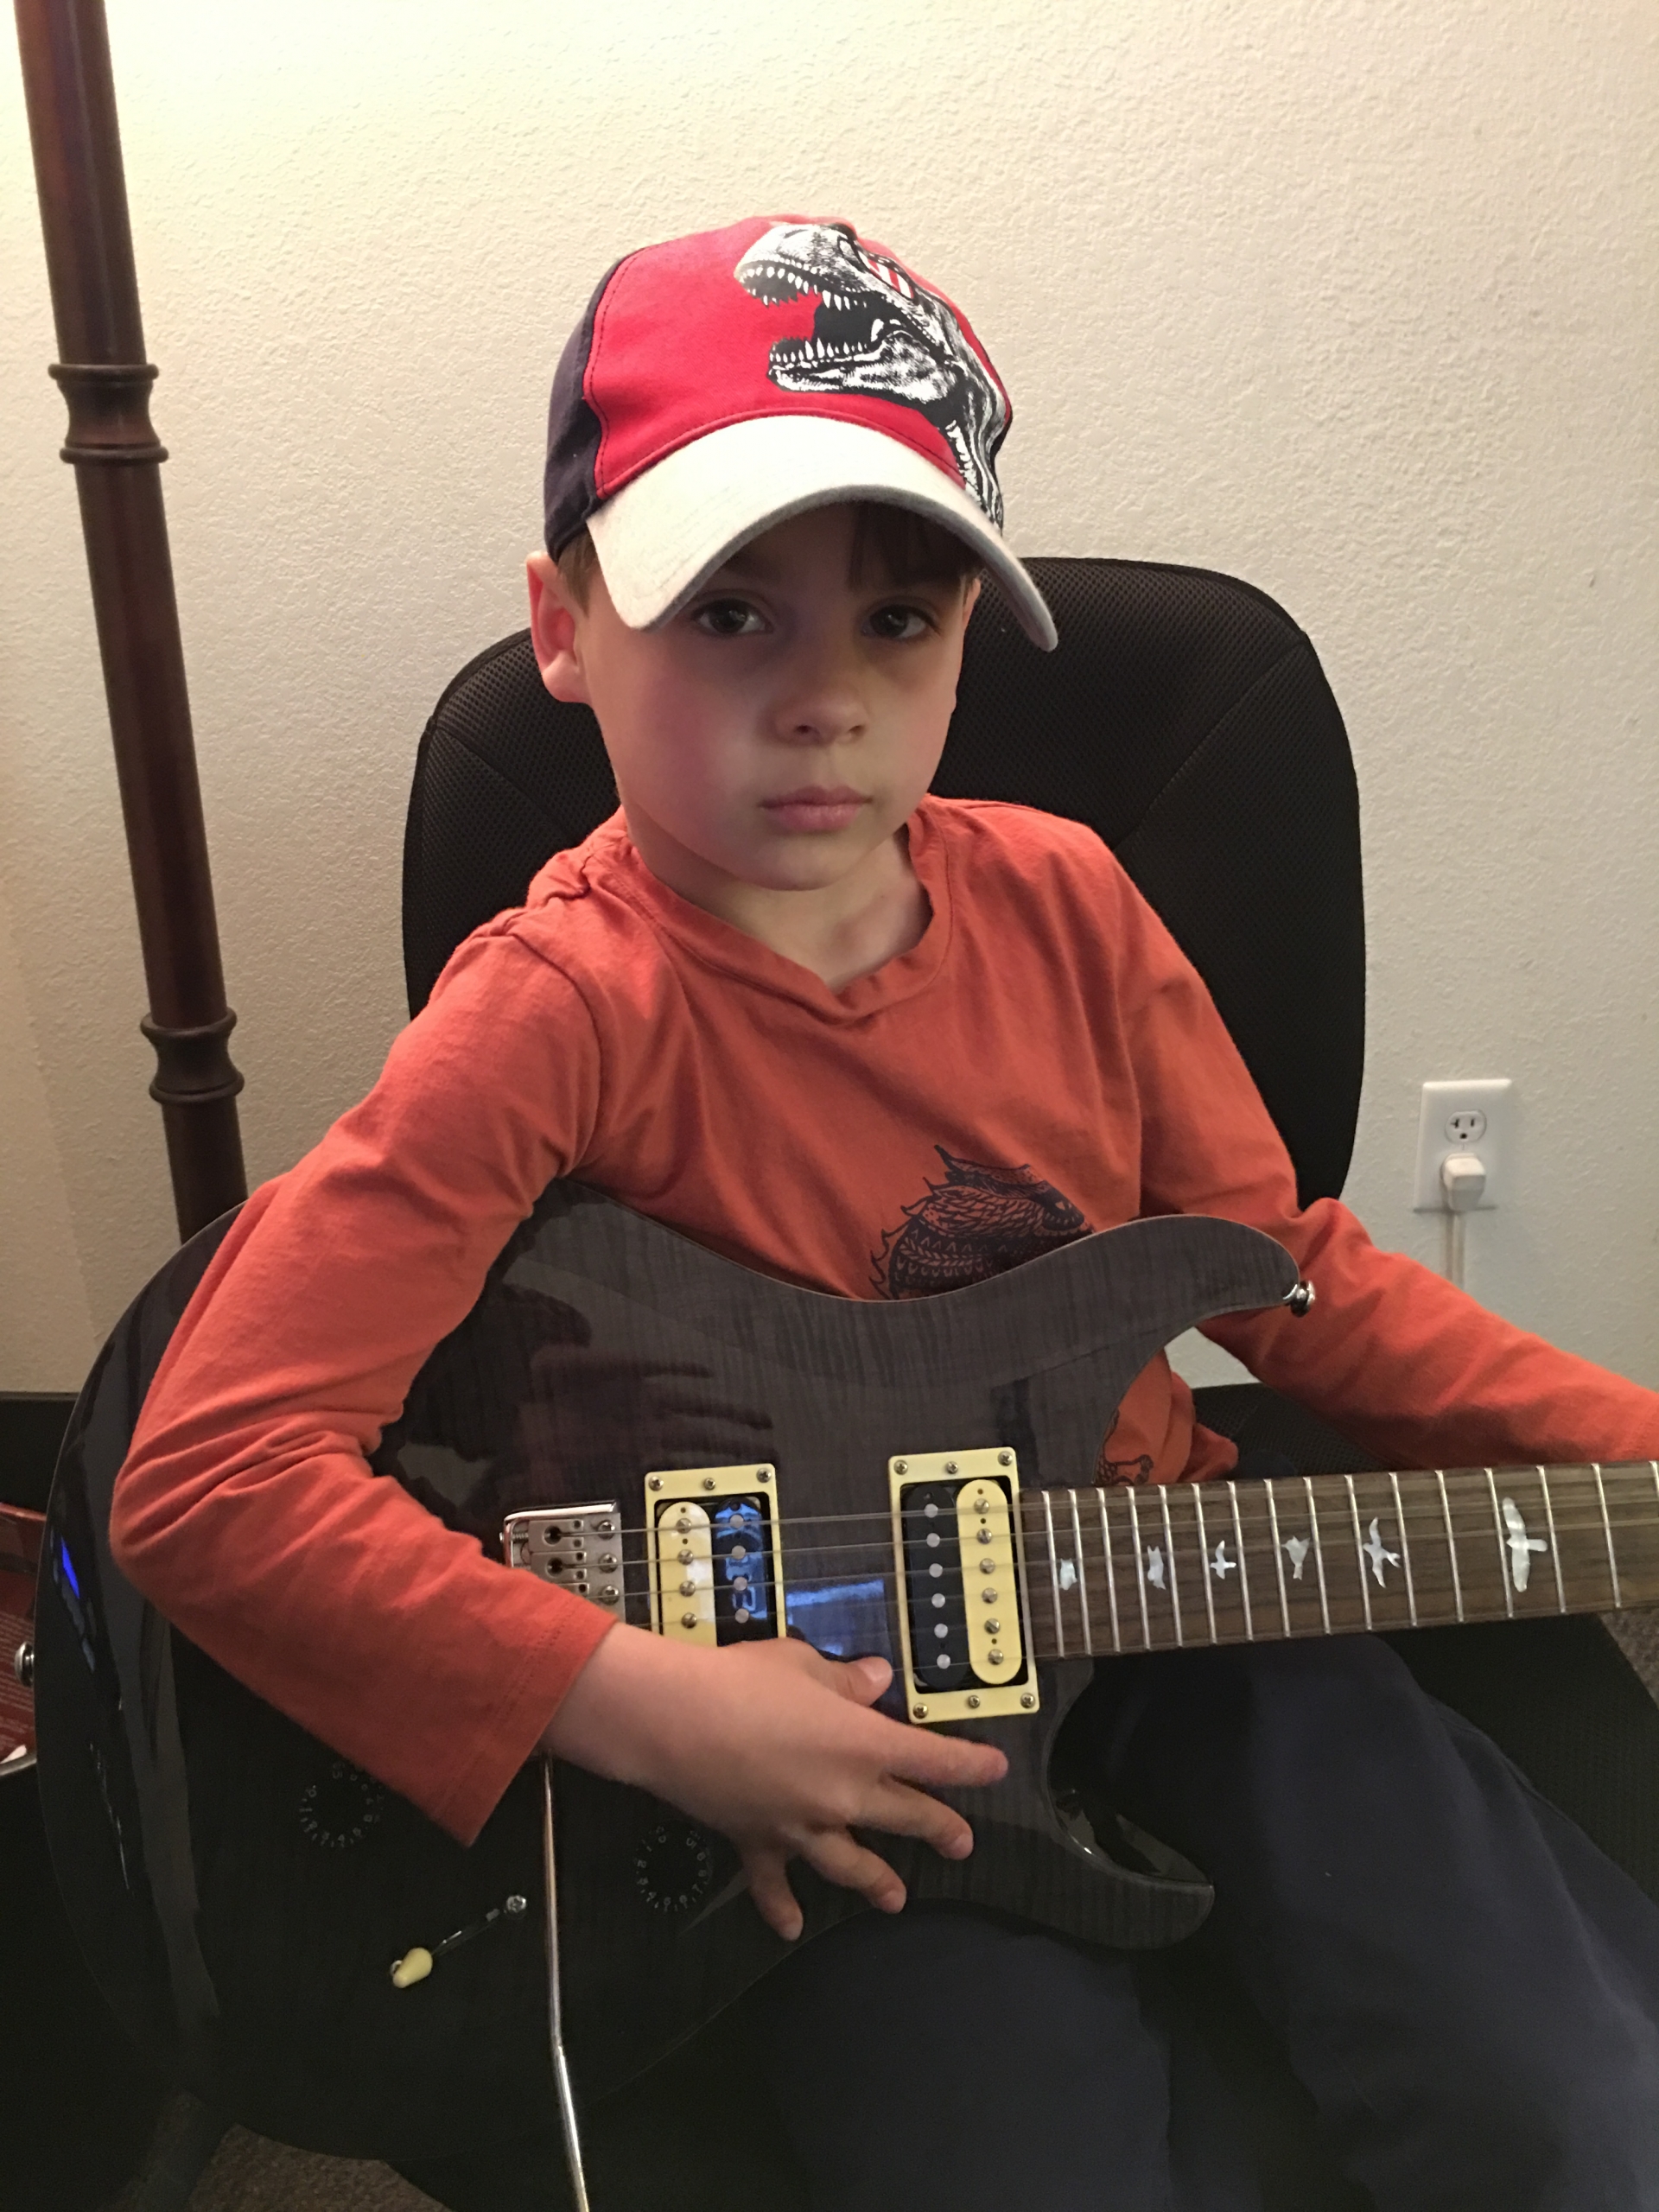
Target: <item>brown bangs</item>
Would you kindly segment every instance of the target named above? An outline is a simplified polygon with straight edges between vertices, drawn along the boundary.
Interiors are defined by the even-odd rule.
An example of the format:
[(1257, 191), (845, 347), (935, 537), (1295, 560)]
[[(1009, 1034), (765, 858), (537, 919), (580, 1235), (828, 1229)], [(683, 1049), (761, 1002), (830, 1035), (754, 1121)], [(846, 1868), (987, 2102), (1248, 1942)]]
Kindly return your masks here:
[(880, 501), (855, 502), (849, 580), (855, 588), (870, 582), (902, 588), (928, 583), (964, 586), (982, 571), (982, 564), (973, 547), (950, 529), (907, 508)]

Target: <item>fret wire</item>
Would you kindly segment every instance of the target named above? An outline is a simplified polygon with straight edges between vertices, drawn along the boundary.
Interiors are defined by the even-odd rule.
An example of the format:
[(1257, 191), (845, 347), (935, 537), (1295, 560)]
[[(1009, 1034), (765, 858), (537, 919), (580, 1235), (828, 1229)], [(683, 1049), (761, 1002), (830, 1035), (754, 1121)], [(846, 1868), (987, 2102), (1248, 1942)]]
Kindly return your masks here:
[(1612, 1603), (1614, 1610), (1622, 1609), (1622, 1599), (1611, 1524), (1609, 1519), (1601, 1463), (1591, 1463), (1599, 1502), (1601, 1519), (1605, 1533), (1612, 1590)]
[(1495, 1535), (1497, 1543), (1500, 1564), (1500, 1575), (1503, 1585), (1507, 1618), (1514, 1618), (1514, 1593), (1509, 1560), (1493, 1469), (1489, 1466), (1484, 1470), (1491, 1506)]
[(1306, 1493), (1319, 1586), (1322, 1625), (1326, 1636), (1332, 1632), (1321, 1536), (1319, 1524), (1316, 1499), (1310, 1478), (1304, 1476), (1302, 1479)]
[(1203, 1510), (1200, 1489), (1196, 1484), (1191, 1486), (1198, 1542), (1201, 1580), (1205, 1597), (1210, 1643), (1213, 1646), (1217, 1642), (1211, 1573), (1209, 1566), (1207, 1533)]
[(1122, 1653), (1122, 1645), (1114, 1562), (1111, 1548), (1106, 1493), (1103, 1485), (1096, 1488), (1101, 1525), (1103, 1558), (1106, 1568), (1109, 1605), (1114, 1653)]
[(1367, 1631), (1370, 1631), (1373, 1626), (1371, 1605), (1365, 1578), (1366, 1557), (1363, 1542), (1356, 1488), (1351, 1473), (1344, 1473), (1344, 1478), (1349, 1499), (1355, 1545), (1364, 1625)]
[(1275, 1484), (1270, 1479), (1266, 1484), (1274, 1556), (1276, 1572), (1279, 1600), (1284, 1636), (1288, 1639), (1292, 1633), (1284, 1570), (1284, 1562), (1276, 1506)]
[(1549, 1535), (1550, 1549), (1557, 1591), (1559, 1610), (1564, 1616), (1567, 1611), (1560, 1550), (1551, 1494), (1547, 1473), (1543, 1465), (1538, 1464), (1536, 1471), (1539, 1474)]
[(1401, 1538), (1408, 1606), (1409, 1624), (1414, 1628), (1419, 1625), (1410, 1543), (1406, 1516), (1400, 1490), (1397, 1473), (1391, 1471), (1389, 1476)]
[(1135, 1490), (1132, 1486), (1127, 1492), (1135, 1552), (1140, 1608), (1143, 1635), (1143, 1648), (1149, 1651), (1153, 1649), (1150, 1630), (1146, 1587), (1144, 1554)]
[(1162, 1520), (1167, 1550), (1169, 1586), (1177, 1649), (1185, 1647), (1184, 1624), (1179, 1591), (1174, 1540), (1168, 1501), (1168, 1484), (1160, 1484), (1159, 1488)]
[[(1231, 1511), (1239, 1556), (1240, 1590), (1246, 1642), (1255, 1642), (1251, 1602), (1248, 1581), (1248, 1555), (1243, 1531), (1236, 1481), (1230, 1478), (1227, 1484), (1231, 1503)], [(1659, 1463), (1656, 1463), (1656, 1483), (1659, 1485)]]
[(1048, 1560), (1052, 1611), (1056, 1638), (1056, 1658), (1066, 1657), (1065, 1636), (1061, 1611), (1058, 1565), (1055, 1554), (1055, 1533), (1050, 1491), (1044, 1490), (1041, 1494), (1048, 1543)]
[[(1014, 1569), (1020, 1618), (1034, 1624), (1034, 1610), (1031, 1596), (1030, 1576), (1027, 1561), (1027, 1534), (1024, 1516), (1016, 1502), (1010, 1516), (1010, 1531), (1014, 1554)], [(1014, 1462), (1017, 1480), (1017, 1456)]]
[(1448, 1558), (1452, 1577), (1456, 1617), (1460, 1624), (1465, 1620), (1457, 1547), (1444, 1471), (1437, 1467), (1434, 1471), (1437, 1480), (1447, 1542)]
[(1084, 1548), (1078, 1510), (1077, 1494), (1075, 1489), (1068, 1489), (1067, 1495), (1069, 1501), (1076, 1554), (1077, 1585), (1083, 1625), (1084, 1649), (1086, 1655), (1093, 1656), (1092, 1628), (1085, 1568)]

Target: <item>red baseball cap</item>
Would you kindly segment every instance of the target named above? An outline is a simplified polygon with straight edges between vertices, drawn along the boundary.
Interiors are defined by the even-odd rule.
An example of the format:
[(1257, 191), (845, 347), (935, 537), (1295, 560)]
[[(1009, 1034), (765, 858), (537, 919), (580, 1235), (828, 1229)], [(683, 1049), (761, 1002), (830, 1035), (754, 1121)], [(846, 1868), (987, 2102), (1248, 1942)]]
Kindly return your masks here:
[(859, 499), (897, 504), (941, 524), (967, 541), (995, 578), (1029, 637), (1046, 650), (1058, 643), (1052, 618), (1035, 584), (1003, 541), (995, 458), (1012, 416), (1005, 390), (965, 316), (884, 249), (841, 221), (761, 217), (639, 250), (607, 271), (564, 350), (553, 381), (544, 486), (547, 548), (556, 557), (584, 526), (590, 531), (609, 594), (625, 623), (643, 628), (671, 618), (736, 550), (777, 523), (813, 507)]

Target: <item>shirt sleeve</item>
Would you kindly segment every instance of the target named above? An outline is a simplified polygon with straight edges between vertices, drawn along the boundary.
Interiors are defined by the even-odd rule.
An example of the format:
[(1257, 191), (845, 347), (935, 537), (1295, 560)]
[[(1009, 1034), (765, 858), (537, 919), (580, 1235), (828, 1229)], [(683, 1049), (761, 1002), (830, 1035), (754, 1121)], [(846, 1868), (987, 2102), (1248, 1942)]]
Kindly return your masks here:
[(232, 1228), (176, 1329), (151, 1387), (114, 1492), (111, 1537), (117, 1564), (168, 1618), (258, 1695), (398, 1792), (465, 1842), (477, 1833), (611, 1622), (598, 1608), (496, 1562), (365, 1464), (425, 1357), (475, 1303), (491, 1264), (547, 1185), (579, 1160), (598, 1108), (599, 1052), (591, 1018), (575, 985), (511, 934), (492, 929), (461, 948), (423, 1012), (397, 1040), (376, 1087), (288, 1174), (255, 1192)]
[(1508, 1323), (1413, 1259), (1378, 1250), (1355, 1215), (1334, 1198), (1298, 1207), (1294, 1166), (1202, 980), (1125, 875), (1116, 910), (1117, 963), (1141, 1098), (1143, 1212), (1211, 1213), (1255, 1226), (1283, 1243), (1317, 1291), (1313, 1308), (1300, 1319), (1281, 1309), (1221, 1317), (1203, 1330), (1267, 1383), (1312, 1409), (1378, 1459), (1397, 1467), (1648, 1459), (1659, 1454), (1659, 1395)]

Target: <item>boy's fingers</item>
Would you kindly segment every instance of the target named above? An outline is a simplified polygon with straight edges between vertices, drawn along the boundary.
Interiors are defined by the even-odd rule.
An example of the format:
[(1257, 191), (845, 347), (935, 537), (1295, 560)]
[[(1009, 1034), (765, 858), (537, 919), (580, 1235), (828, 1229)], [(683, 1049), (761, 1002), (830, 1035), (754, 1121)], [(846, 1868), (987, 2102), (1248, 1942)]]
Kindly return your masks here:
[(924, 1841), (945, 1858), (956, 1859), (968, 1856), (973, 1847), (973, 1834), (969, 1821), (952, 1808), (905, 1783), (888, 1780), (880, 1785), (870, 1809), (861, 1815), (858, 1825)]
[(825, 1880), (855, 1891), (879, 1910), (895, 1913), (903, 1908), (906, 1894), (903, 1881), (893, 1867), (875, 1853), (859, 1844), (844, 1828), (819, 1831), (802, 1842), (801, 1855)]
[(889, 1663), (880, 1656), (869, 1656), (849, 1662), (836, 1663), (836, 1687), (842, 1694), (861, 1706), (870, 1706), (885, 1693), (892, 1680), (893, 1671)]
[(898, 1778), (925, 1788), (985, 1786), (1003, 1779), (1008, 1768), (1006, 1756), (994, 1745), (942, 1735), (917, 1726), (905, 1731), (899, 1749), (888, 1759), (889, 1770)]
[(768, 1925), (787, 1942), (798, 1938), (804, 1924), (802, 1911), (787, 1878), (785, 1857), (776, 1851), (764, 1850), (743, 1854), (752, 1899)]

